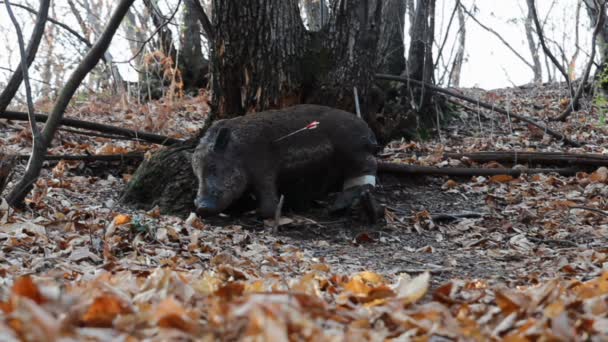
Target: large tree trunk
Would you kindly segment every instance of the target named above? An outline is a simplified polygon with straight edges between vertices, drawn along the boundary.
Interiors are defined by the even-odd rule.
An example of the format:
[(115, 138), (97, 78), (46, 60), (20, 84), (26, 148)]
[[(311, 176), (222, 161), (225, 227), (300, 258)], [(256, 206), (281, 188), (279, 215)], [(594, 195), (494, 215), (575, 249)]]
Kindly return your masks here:
[(213, 22), (215, 26), (215, 39), (213, 45), (213, 90), (215, 107), (221, 116), (239, 116), (247, 112), (258, 111), (268, 108), (283, 106), (294, 97), (299, 100), (303, 79), (302, 62), (309, 38), (301, 20), (297, 0), (213, 0)]

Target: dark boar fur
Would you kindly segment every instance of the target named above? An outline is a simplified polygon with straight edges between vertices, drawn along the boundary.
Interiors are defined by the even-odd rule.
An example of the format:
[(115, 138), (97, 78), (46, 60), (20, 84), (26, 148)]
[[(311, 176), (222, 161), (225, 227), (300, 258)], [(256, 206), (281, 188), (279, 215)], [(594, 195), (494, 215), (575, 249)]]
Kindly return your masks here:
[[(315, 105), (300, 105), (279, 110), (273, 110), (215, 122), (201, 139), (192, 157), (192, 165), (199, 182), (199, 186), (195, 204), (199, 216), (209, 216), (217, 214), (226, 209), (249, 189), (256, 195), (259, 213), (262, 217), (273, 217), (279, 200), (279, 185), (328, 184), (335, 178), (344, 181), (343, 188), (351, 193), (354, 188), (374, 186), (377, 166), (374, 154), (377, 148), (375, 136), (365, 122), (353, 114), (337, 109)], [(277, 140), (314, 122), (319, 121), (317, 129), (305, 130), (283, 139)]]

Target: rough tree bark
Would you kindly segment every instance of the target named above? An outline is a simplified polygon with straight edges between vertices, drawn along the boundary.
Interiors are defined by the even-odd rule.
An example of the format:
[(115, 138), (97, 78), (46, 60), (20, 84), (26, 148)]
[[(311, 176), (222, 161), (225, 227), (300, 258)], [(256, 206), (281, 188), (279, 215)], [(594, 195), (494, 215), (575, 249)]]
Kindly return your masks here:
[(284, 106), (290, 97), (299, 99), (304, 75), (301, 70), (302, 62), (310, 38), (301, 20), (297, 0), (271, 0), (267, 1), (251, 0), (232, 1), (214, 0), (213, 21), (215, 28), (215, 39), (213, 43), (213, 82), (214, 102), (220, 116), (236, 116), (255, 111), (260, 111), (267, 108)]
[[(44, 32), (44, 28), (47, 20), (50, 1), (48, 0), (40, 1), (40, 5), (39, 7), (35, 25), (29, 42), (26, 50), (27, 58), (27, 66), (29, 67), (33, 63)], [(0, 113), (4, 112), (17, 92), (23, 80), (23, 73), (19, 68), (11, 77), (2, 93), (0, 93)]]
[(114, 35), (127, 11), (135, 0), (120, 0), (105, 29), (97, 41), (85, 56), (71, 75), (63, 88), (60, 92), (50, 115), (42, 131), (41, 143), (33, 151), (23, 176), (10, 193), (7, 198), (7, 202), (12, 206), (18, 206), (22, 204), (24, 199), (30, 191), (34, 184), (40, 173), (46, 152), (63, 117), (64, 112), (77, 89), (85, 77), (97, 64), (107, 49)]

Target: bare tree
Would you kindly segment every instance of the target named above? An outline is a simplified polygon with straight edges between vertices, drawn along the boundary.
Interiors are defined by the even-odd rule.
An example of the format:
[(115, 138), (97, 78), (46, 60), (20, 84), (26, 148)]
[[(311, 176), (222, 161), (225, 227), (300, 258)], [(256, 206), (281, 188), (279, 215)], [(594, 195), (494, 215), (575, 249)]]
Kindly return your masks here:
[(26, 168), (25, 173), (21, 179), (15, 186), (7, 197), (7, 202), (12, 206), (18, 206), (22, 205), (24, 199), (30, 191), (34, 183), (38, 177), (42, 168), (45, 154), (53, 139), (55, 132), (59, 126), (64, 113), (72, 97), (81, 83), (87, 75), (97, 64), (107, 49), (111, 41), (123, 18), (134, 0), (120, 0), (105, 29), (96, 42), (69, 78), (59, 94), (52, 111), (47, 121), (42, 130), (39, 144), (34, 146), (33, 150)]
[[(570, 73), (570, 77), (573, 78), (575, 77), (575, 72), (577, 59), (581, 49), (579, 44), (580, 38), (579, 28), (580, 22), (580, 14), (582, 5), (582, 1), (577, 1), (576, 11), (575, 18), (575, 40), (574, 42), (575, 50), (569, 61), (568, 65)], [(599, 37), (601, 41), (602, 34), (600, 33)]]
[(606, 12), (606, 0), (594, 0), (597, 9), (596, 16), (592, 22), (595, 26), (592, 36), (591, 45), (591, 53), (576, 92), (571, 100), (569, 106), (554, 120), (564, 121), (571, 113), (578, 108), (580, 99), (590, 74), (591, 68), (593, 67), (596, 51), (597, 38), (603, 30), (605, 24)]
[[(407, 73), (409, 78), (429, 84), (433, 83), (434, 64), (432, 52), (434, 37), (435, 0), (417, 0), (416, 4), (414, 20), (411, 25), (410, 34), (410, 45), (407, 63)], [(413, 87), (411, 100), (417, 112), (434, 112), (429, 109), (431, 93), (425, 90), (424, 87)]]
[(382, 17), (380, 31), (380, 39), (378, 43), (377, 55), (376, 59), (378, 64), (377, 70), (382, 73), (395, 74), (401, 74), (405, 68), (404, 28), (406, 7), (404, 0), (385, 0), (382, 10)]
[[(454, 58), (450, 72), (450, 85), (455, 87), (459, 87), (460, 83), (461, 72), (464, 60), (465, 51), (466, 35), (466, 26), (464, 12), (461, 7), (462, 6), (457, 6), (457, 12), (459, 25), (458, 38), (458, 44), (457, 51)], [(456, 2), (460, 2), (459, 0)]]
[(190, 91), (196, 91), (206, 85), (207, 74), (208, 70), (208, 62), (203, 56), (201, 40), (201, 28), (198, 18), (196, 5), (199, 4), (198, 0), (184, 0), (182, 24), (183, 28), (180, 33), (180, 43), (181, 53), (180, 68), (185, 90)]
[[(34, 29), (26, 50), (26, 63), (28, 68), (33, 63), (43, 35), (45, 26), (47, 20), (50, 0), (41, 0)], [(2, 93), (0, 93), (0, 113), (4, 112), (13, 98), (14, 98), (24, 78), (24, 74), (27, 70), (21, 69), (15, 72), (14, 72)], [(7, 0), (5, 2), (6, 7), (10, 6)]]
[[(56, 39), (56, 28), (53, 26), (46, 30), (44, 37), (45, 46), (44, 57), (44, 62), (42, 67), (41, 76), (43, 83), (41, 92), (41, 96), (43, 99), (47, 99), (50, 97), (52, 88), (52, 83), (51, 85), (53, 75), (52, 72), (52, 68), (55, 63), (54, 53), (55, 49)], [(51, 11), (54, 12), (54, 2), (51, 5)]]
[(566, 82), (572, 96), (574, 96), (574, 94), (571, 83), (571, 80), (568, 73), (564, 67), (557, 59), (551, 51), (546, 42), (546, 38), (543, 31), (542, 26), (539, 19), (534, 0), (526, 0), (530, 15), (534, 23), (537, 35), (540, 43), (546, 56), (550, 59), (553, 64), (563, 76)]
[(529, 3), (529, 2), (534, 0), (528, 0), (528, 11), (525, 20), (524, 24), (527, 42), (532, 57), (533, 63), (532, 69), (534, 74), (534, 83), (542, 83), (542, 70), (539, 53), (538, 54), (537, 44), (534, 39), (533, 22), (534, 22), (532, 8)]

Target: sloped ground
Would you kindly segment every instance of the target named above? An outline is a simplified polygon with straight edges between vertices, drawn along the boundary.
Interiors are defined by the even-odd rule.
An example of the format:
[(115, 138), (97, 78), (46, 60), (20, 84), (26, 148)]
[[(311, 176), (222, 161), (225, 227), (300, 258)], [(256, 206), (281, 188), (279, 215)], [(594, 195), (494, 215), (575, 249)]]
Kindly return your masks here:
[[(565, 339), (608, 338), (608, 230), (605, 199), (608, 192), (608, 171), (601, 169), (566, 177), (550, 174), (523, 176), (517, 179), (502, 176), (447, 179), (443, 177), (396, 178), (382, 175), (375, 197), (386, 206), (386, 223), (369, 226), (355, 214), (345, 217), (328, 216), (322, 204), (306, 212), (284, 213), (285, 223), (274, 230), (250, 215), (201, 221), (193, 216), (183, 219), (123, 208), (115, 201), (135, 165), (87, 165), (77, 162), (60, 162), (39, 180), (26, 212), (12, 212), (4, 204), (0, 210), (0, 339), (44, 339), (61, 336), (74, 339), (149, 338), (154, 339), (204, 337), (235, 339), (245, 337), (277, 340), (292, 339), (368, 339), (431, 337), (478, 339), (501, 338), (515, 340), (560, 337)], [(558, 151), (604, 153), (606, 130), (588, 104), (565, 123), (551, 123), (553, 127), (586, 144), (584, 148), (570, 149), (542, 133), (471, 106), (450, 122), (436, 139), (426, 142), (392, 142), (382, 154), (384, 160), (434, 166), (468, 166), (468, 160), (443, 160), (442, 152), (501, 151)], [(102, 122), (126, 122), (128, 126), (181, 137), (194, 133), (206, 108), (204, 95), (193, 99), (142, 106), (95, 98), (72, 109), (70, 115)], [(558, 114), (564, 93), (554, 85), (491, 91), (462, 90), (467, 94), (543, 120)], [(62, 134), (60, 144), (53, 149), (55, 154), (112, 153), (149, 149), (144, 144)], [(29, 147), (27, 131), (15, 122), (2, 124), (0, 147), (25, 154)], [(437, 219), (438, 214), (464, 215), (448, 221)]]

